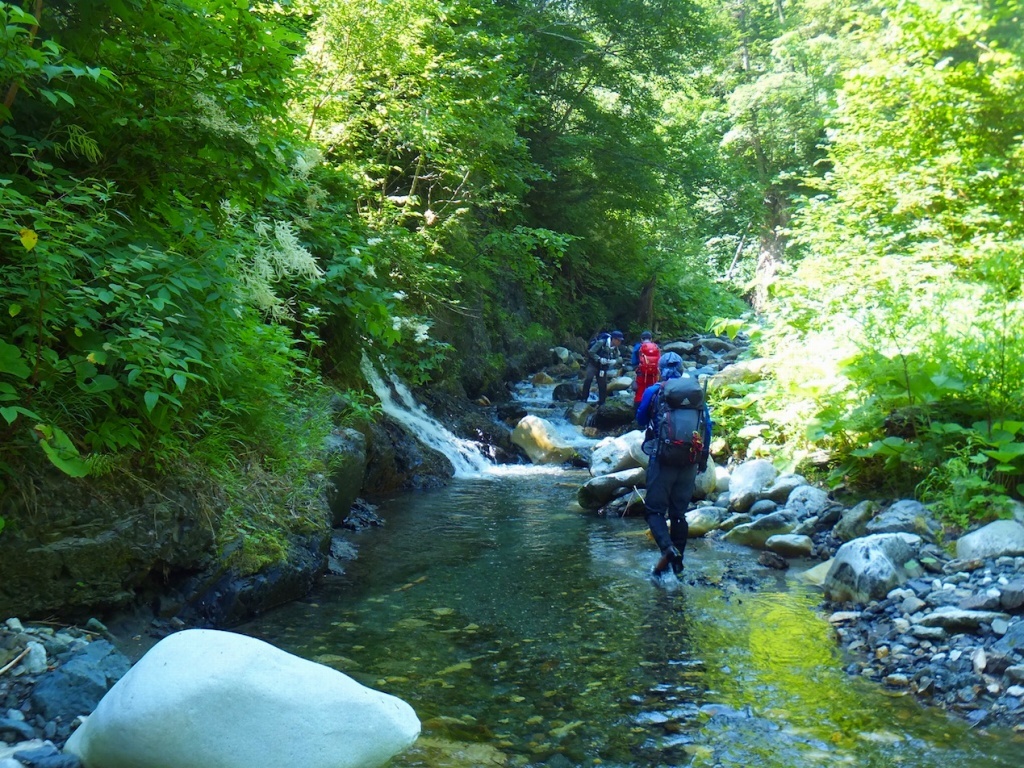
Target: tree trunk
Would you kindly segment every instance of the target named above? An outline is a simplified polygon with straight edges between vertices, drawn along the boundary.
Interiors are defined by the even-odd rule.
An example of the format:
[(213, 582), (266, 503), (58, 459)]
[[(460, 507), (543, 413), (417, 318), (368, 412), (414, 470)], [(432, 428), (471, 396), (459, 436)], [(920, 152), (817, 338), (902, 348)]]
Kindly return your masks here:
[(657, 275), (652, 275), (644, 285), (638, 302), (637, 317), (640, 324), (645, 328), (649, 329), (653, 332), (655, 323), (654, 306), (654, 296), (657, 279)]

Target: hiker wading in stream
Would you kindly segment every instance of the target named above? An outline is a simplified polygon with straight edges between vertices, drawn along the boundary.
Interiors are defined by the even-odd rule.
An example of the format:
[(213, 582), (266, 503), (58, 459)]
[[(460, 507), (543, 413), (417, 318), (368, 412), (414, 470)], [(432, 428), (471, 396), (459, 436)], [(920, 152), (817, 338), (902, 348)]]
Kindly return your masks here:
[(616, 330), (610, 333), (601, 333), (588, 347), (587, 356), (588, 362), (582, 387), (580, 400), (584, 402), (588, 401), (593, 380), (597, 377), (598, 387), (598, 407), (603, 406), (607, 396), (608, 374), (610, 367), (621, 366), (622, 362), (618, 349), (624, 338), (624, 334), (620, 331)]
[(671, 568), (678, 577), (683, 568), (683, 554), (688, 535), (688, 528), (685, 515), (694, 492), (697, 473), (706, 470), (709, 457), (712, 424), (702, 388), (696, 377), (683, 377), (683, 359), (675, 352), (668, 352), (660, 358), (660, 382), (647, 388), (637, 410), (637, 422), (647, 429), (642, 449), (650, 458), (647, 473), (647, 487), (645, 501), (646, 517), (652, 536), (663, 554), (651, 574), (656, 581)]

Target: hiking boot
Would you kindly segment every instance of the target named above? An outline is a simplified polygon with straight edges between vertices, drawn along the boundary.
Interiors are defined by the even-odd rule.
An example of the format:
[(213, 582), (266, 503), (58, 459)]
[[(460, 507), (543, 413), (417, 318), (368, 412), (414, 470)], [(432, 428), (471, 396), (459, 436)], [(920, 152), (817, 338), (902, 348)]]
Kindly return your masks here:
[(670, 567), (677, 574), (682, 571), (682, 556), (676, 547), (672, 546), (664, 551), (652, 572), (652, 576), (657, 578), (667, 572)]
[(683, 558), (680, 553), (678, 556), (671, 559), (670, 564), (672, 571), (677, 578), (680, 577), (684, 569)]

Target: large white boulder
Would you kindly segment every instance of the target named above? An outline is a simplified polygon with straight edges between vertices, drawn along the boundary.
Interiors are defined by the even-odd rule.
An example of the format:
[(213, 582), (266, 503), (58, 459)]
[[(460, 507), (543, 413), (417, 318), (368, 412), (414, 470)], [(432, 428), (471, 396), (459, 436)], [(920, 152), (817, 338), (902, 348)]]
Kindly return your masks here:
[(644, 437), (644, 431), (634, 430), (618, 437), (609, 437), (602, 440), (595, 445), (591, 453), (590, 472), (592, 476), (604, 475), (639, 467), (646, 467), (647, 462), (640, 460), (640, 456), (647, 458), (640, 448)]
[(576, 453), (575, 449), (559, 438), (555, 429), (551, 422), (533, 415), (527, 415), (518, 422), (512, 433), (511, 441), (522, 448), (534, 464), (562, 463), (571, 460)]
[(255, 766), (301, 766), (305, 768), (377, 768), (412, 744), (420, 733), (420, 722), (410, 705), (398, 698), (366, 687), (334, 669), (295, 656), (264, 642), (239, 634), (214, 630), (185, 630), (159, 641), (102, 699), (94, 712), (66, 743), (65, 750), (78, 756), (87, 768), (251, 768)]
[(1008, 555), (1024, 555), (1024, 526), (1014, 520), (998, 520), (959, 538), (956, 544), (957, 558), (962, 560), (992, 558)]

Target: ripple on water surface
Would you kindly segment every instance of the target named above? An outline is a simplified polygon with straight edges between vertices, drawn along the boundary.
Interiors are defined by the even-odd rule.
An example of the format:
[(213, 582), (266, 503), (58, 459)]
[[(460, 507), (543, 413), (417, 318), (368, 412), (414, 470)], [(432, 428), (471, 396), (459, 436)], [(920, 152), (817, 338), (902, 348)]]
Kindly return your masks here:
[(576, 490), (587, 474), (561, 471), (458, 482), (449, 488), (402, 497), (381, 507), (386, 527), (352, 536), (360, 551), (345, 577), (332, 579), (307, 600), (284, 607), (241, 629), (293, 652), (340, 669), (365, 684), (398, 695), (414, 706), (425, 726), (421, 740), (392, 766), (693, 766), (905, 766), (909, 768), (1019, 766), (1024, 744), (1012, 734), (973, 731), (939, 711), (920, 707), (912, 699), (889, 696), (879, 685), (845, 675), (828, 623), (815, 611), (819, 595), (768, 580), (765, 591), (742, 594), (728, 577), (730, 567), (753, 560), (747, 552), (721, 552), (699, 541), (687, 550), (687, 584), (656, 588), (645, 577), (656, 558), (643, 521), (597, 518), (574, 505)]

